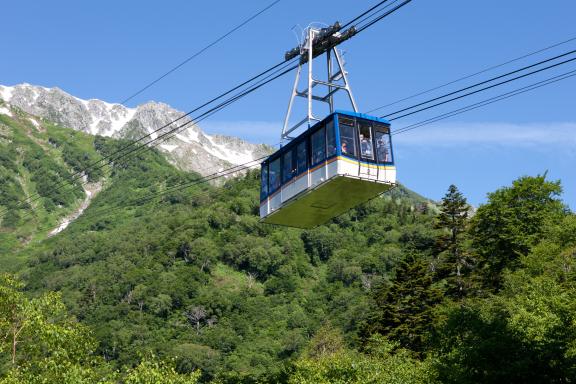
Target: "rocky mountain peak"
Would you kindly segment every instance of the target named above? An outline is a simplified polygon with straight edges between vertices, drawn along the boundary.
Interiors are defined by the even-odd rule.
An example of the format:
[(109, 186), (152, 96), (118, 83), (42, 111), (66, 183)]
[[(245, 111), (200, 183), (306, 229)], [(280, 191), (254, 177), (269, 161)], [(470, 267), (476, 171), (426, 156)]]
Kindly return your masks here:
[(99, 99), (84, 100), (73, 96), (56, 87), (48, 88), (26, 84), (20, 84), (13, 86), (0, 86), (0, 98), (6, 102), (23, 110), (28, 113), (39, 116), (64, 126), (91, 134), (118, 138), (137, 139), (148, 134), (152, 140), (169, 130), (187, 124), (176, 135), (172, 135), (157, 146), (168, 158), (171, 162), (182, 169), (197, 172), (203, 175), (211, 174), (227, 167), (244, 163), (263, 156), (272, 150), (267, 146), (249, 143), (239, 138), (206, 134), (186, 117), (171, 125), (167, 125), (184, 114), (164, 103), (150, 101), (135, 108), (129, 108), (119, 104), (108, 103)]

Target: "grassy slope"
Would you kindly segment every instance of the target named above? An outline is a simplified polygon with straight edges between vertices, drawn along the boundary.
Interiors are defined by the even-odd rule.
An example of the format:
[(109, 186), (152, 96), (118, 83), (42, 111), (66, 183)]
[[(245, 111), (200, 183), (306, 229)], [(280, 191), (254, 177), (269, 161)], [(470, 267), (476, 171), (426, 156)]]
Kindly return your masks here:
[[(30, 115), (15, 108), (11, 108), (12, 117), (0, 113), (0, 175), (3, 181), (0, 187), (0, 225), (0, 270), (16, 270), (24, 260), (18, 251), (30, 244), (42, 241), (50, 230), (57, 226), (60, 219), (77, 208), (85, 196), (78, 181), (72, 183), (72, 175), (84, 165), (99, 159), (100, 155), (94, 149), (92, 136), (57, 126), (49, 122)], [(56, 186), (68, 180), (73, 184), (60, 189)], [(101, 172), (93, 175), (95, 180), (104, 176)], [(22, 201), (28, 199), (29, 203), (21, 205)], [(33, 123), (32, 119), (37, 122), (38, 126)]]

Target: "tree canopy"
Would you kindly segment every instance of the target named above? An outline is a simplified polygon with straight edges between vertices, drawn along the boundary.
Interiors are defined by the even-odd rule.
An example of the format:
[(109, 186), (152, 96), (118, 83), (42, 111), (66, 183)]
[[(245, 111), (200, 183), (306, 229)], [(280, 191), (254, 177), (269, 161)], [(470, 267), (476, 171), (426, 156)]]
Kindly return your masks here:
[[(193, 183), (200, 176), (175, 169), (157, 150), (145, 151), (86, 175), (88, 181), (102, 183), (103, 188), (83, 214), (55, 237), (45, 237), (63, 216), (75, 209), (84, 197), (81, 190), (53, 191), (51, 184), (66, 180), (88, 163), (118, 151), (126, 142), (74, 132), (44, 122), (45, 131), (34, 130), (23, 113), (14, 118), (0, 116), (0, 204), (6, 212), (0, 220), (0, 269), (17, 271), (19, 276), (3, 275), (0, 283), (0, 383), (404, 383), (529, 382), (570, 383), (576, 375), (575, 282), (576, 218), (560, 201), (561, 183), (527, 175), (488, 195), (488, 201), (474, 212), (456, 186), (450, 186), (442, 201), (434, 204), (401, 186), (312, 230), (267, 226), (258, 221), (259, 174), (252, 171), (219, 185)], [(22, 194), (39, 193), (39, 199), (28, 206), (18, 203)], [(191, 184), (189, 189), (170, 189), (183, 183)]]

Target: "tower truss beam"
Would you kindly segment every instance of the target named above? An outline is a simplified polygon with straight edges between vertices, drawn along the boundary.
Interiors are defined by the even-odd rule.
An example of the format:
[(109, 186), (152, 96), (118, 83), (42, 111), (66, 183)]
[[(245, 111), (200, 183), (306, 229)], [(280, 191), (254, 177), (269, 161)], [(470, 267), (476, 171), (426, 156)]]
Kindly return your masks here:
[[(310, 127), (312, 123), (321, 120), (313, 114), (313, 101), (328, 103), (330, 113), (334, 112), (334, 94), (340, 91), (346, 92), (353, 110), (359, 112), (349, 83), (342, 58), (336, 47), (340, 43), (354, 35), (355, 31), (353, 27), (340, 34), (340, 26), (337, 22), (329, 27), (320, 29), (308, 28), (306, 32), (307, 37), (303, 44), (287, 52), (285, 56), (286, 61), (300, 55), (300, 59), (288, 107), (283, 126), (281, 137), (282, 142), (291, 139), (290, 134), (305, 123)], [(290, 119), (294, 103), (296, 97), (307, 98), (307, 116), (294, 125), (290, 126)], [(327, 80), (320, 80), (313, 76), (313, 59), (326, 53), (326, 60)], [(306, 88), (298, 91), (303, 65), (307, 65), (307, 81)], [(312, 92), (318, 85), (326, 87), (328, 91), (323, 95), (317, 95)]]

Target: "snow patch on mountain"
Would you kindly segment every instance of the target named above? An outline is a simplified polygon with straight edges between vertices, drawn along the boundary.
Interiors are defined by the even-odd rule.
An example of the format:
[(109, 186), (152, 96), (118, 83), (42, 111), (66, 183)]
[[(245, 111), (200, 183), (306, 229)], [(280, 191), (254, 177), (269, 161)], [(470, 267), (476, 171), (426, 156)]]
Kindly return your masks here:
[(222, 158), (227, 161), (233, 164), (243, 164), (254, 160), (251, 152), (245, 151), (236, 151), (222, 144), (216, 143), (213, 138), (209, 137), (208, 138), (212, 144), (211, 148), (207, 150), (215, 156)]
[(13, 115), (11, 111), (7, 108), (3, 106), (0, 106), (0, 114), (4, 114), (9, 116), (12, 117)]
[(0, 98), (1, 98), (8, 103), (12, 96), (13, 87), (5, 87), (0, 85)]
[(83, 100), (75, 97), (75, 99), (82, 103), (86, 109), (90, 112), (92, 119), (89, 132), (94, 135), (111, 136), (120, 131), (134, 116), (138, 108), (127, 108), (119, 104), (112, 104), (95, 99), (87, 100)]
[(37, 128), (40, 128), (40, 124), (33, 118), (30, 117), (28, 118), (33, 125)]
[[(58, 226), (48, 233), (48, 237), (51, 237), (61, 232), (68, 227), (68, 225), (82, 215), (83, 212), (87, 209), (90, 204), (91, 200), (101, 191), (102, 187), (102, 182), (96, 183), (84, 184), (85, 199), (77, 209), (69, 215), (65, 217), (59, 222)], [(83, 181), (86, 182), (87, 178), (83, 178)]]
[(160, 147), (161, 148), (169, 152), (171, 152), (178, 148), (178, 145), (175, 145), (161, 144)]

